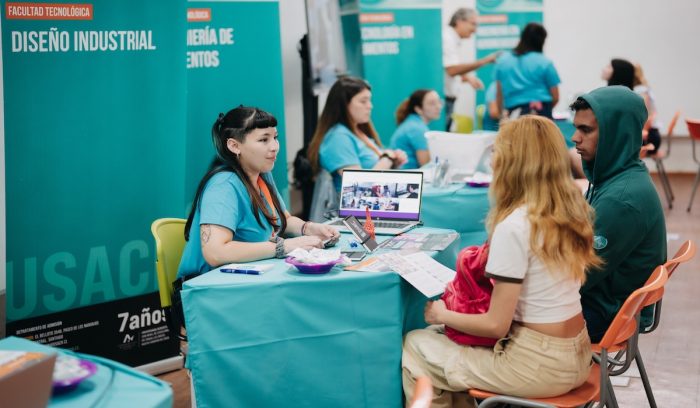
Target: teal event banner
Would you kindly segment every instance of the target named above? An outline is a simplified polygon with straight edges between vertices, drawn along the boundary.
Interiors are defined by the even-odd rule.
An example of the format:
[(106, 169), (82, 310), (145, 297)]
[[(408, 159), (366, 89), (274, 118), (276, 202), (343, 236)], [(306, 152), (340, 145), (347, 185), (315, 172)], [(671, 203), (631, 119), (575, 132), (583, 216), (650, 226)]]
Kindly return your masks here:
[[(480, 59), (496, 51), (513, 49), (519, 41), (521, 30), (530, 22), (543, 23), (543, 0), (477, 0), (477, 10), (479, 14), (479, 26), (476, 38), (476, 58)], [(478, 75), (485, 85), (485, 89), (476, 93), (476, 105), (483, 104), (485, 100), (485, 91), (493, 80), (493, 63), (479, 69)]]
[[(364, 74), (372, 87), (374, 109), (372, 115), (373, 122), (384, 144), (388, 145), (391, 137), (397, 126), (395, 119), (395, 112), (401, 102), (417, 89), (425, 88), (435, 90), (442, 95), (443, 85), (441, 41), (441, 0), (361, 0), (359, 16)], [(433, 129), (444, 129), (444, 117), (430, 124)]]
[(283, 198), (289, 205), (286, 157), (286, 149), (279, 9), (278, 1), (246, 1), (242, 0), (222, 1), (199, 1), (189, 0), (187, 14), (187, 143), (185, 183), (185, 203), (191, 203), (198, 184), (215, 156), (211, 138), (211, 129), (218, 115), (240, 105), (256, 106), (277, 117), (280, 148), (273, 172), (273, 176)]
[(342, 31), (348, 74), (357, 77), (364, 77), (364, 70), (362, 52), (362, 43), (360, 27), (360, 0), (339, 0), (339, 6), (341, 19)]
[(154, 245), (149, 226), (155, 218), (183, 213), (184, 192), (185, 66), (185, 3), (169, 0), (138, 2), (97, 0), (86, 3), (42, 3), (2, 2), (2, 46), (5, 128), (7, 319), (7, 333), (39, 342), (105, 356), (136, 366), (178, 354), (178, 341), (169, 334), (164, 311), (160, 308), (154, 264)]

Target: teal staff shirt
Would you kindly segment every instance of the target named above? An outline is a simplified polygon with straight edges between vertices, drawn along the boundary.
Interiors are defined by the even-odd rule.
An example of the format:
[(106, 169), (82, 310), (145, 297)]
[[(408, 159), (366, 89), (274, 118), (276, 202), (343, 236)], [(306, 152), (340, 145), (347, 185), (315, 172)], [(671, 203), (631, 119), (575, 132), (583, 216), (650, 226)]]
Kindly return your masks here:
[(332, 174), (334, 185), (337, 191), (340, 191), (341, 185), (341, 178), (336, 171), (351, 166), (359, 166), (364, 169), (369, 169), (373, 168), (379, 159), (378, 155), (344, 125), (340, 124), (335, 124), (326, 134), (319, 150), (319, 158), (320, 166), (327, 171)]
[(517, 56), (510, 52), (505, 52), (498, 58), (494, 71), (494, 79), (501, 82), (504, 104), (507, 109), (534, 101), (551, 102), (550, 88), (557, 85), (561, 82), (555, 67), (552, 61), (539, 52), (529, 52), (523, 55)]
[[(252, 200), (242, 180), (234, 172), (219, 172), (208, 181), (201, 198), (201, 203), (194, 216), (190, 231), (189, 241), (185, 245), (178, 272), (180, 278), (193, 274), (198, 274), (206, 272), (219, 266), (209, 265), (203, 257), (200, 238), (200, 226), (204, 224), (210, 224), (222, 226), (234, 232), (233, 240), (241, 242), (264, 242), (270, 239), (273, 229), (260, 211), (259, 215), (262, 225), (257, 222), (253, 213)], [(283, 201), (280, 197), (270, 173), (266, 173), (261, 176), (271, 185), (271, 193), (276, 194), (282, 208), (283, 214), (276, 214), (283, 217), (286, 210)], [(269, 206), (263, 198), (264, 203)]]
[(407, 156), (407, 161), (402, 168), (405, 169), (415, 169), (420, 167), (415, 153), (419, 150), (428, 150), (428, 146), (425, 134), (429, 129), (423, 120), (418, 114), (412, 113), (401, 123), (392, 136), (391, 141), (391, 148), (403, 150)]

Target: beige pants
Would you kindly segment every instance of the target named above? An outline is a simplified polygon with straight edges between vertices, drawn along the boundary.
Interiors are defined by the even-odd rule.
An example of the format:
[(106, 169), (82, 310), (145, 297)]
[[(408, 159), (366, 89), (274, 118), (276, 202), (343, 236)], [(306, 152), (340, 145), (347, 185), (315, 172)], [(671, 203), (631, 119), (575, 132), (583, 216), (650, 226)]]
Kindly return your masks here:
[(411, 400), (416, 378), (420, 376), (428, 376), (432, 381), (434, 392), (432, 407), (464, 407), (475, 406), (475, 402), (464, 391), (473, 388), (519, 397), (549, 397), (563, 394), (586, 382), (590, 369), (592, 353), (586, 327), (575, 338), (560, 338), (548, 336), (514, 323), (508, 336), (500, 340), (493, 348), (462, 346), (455, 343), (443, 334), (443, 326), (431, 326), (425, 329), (412, 331), (405, 336), (402, 355), (403, 385), (407, 400)]

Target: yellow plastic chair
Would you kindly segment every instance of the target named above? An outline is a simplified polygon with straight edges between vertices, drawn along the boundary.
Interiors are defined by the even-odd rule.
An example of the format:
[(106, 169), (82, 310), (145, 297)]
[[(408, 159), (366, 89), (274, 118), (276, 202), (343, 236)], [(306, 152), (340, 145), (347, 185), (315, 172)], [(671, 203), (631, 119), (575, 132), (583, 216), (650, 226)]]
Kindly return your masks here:
[(476, 106), (476, 119), (477, 129), (480, 130), (484, 130), (483, 125), (483, 120), (486, 113), (486, 107), (484, 104), (480, 104)]
[(473, 133), (473, 119), (471, 116), (453, 113), (452, 118), (455, 125), (455, 129), (454, 132), (459, 133)]
[(156, 268), (160, 298), (161, 307), (170, 307), (173, 292), (172, 283), (176, 280), (180, 261), (185, 244), (184, 231), (186, 220), (178, 218), (162, 218), (154, 221), (151, 226), (151, 231), (155, 239), (156, 249), (156, 260), (155, 264)]

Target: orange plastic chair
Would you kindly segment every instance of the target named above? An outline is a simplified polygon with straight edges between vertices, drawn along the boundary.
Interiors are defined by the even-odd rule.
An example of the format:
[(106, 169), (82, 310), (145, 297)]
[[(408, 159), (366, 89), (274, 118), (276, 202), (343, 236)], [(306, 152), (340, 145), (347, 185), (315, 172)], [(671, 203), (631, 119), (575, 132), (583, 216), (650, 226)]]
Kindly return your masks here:
[[(668, 260), (664, 265), (668, 271), (669, 279), (680, 264), (687, 262), (692, 259), (693, 259), (697, 251), (697, 246), (693, 241), (689, 240), (684, 242), (672, 259)], [(662, 296), (658, 296), (658, 298), (650, 297), (650, 298), (645, 306), (654, 305), (653, 323), (649, 326), (645, 327), (640, 327), (640, 334), (647, 334), (652, 332), (659, 326), (662, 301)]]
[(650, 153), (643, 145), (642, 150), (642, 156), (652, 159), (654, 161), (661, 184), (668, 203), (669, 209), (672, 209), (674, 197), (671, 187), (669, 178), (665, 169), (663, 162), (670, 154), (671, 150), (671, 145), (673, 134), (673, 132), (681, 112), (680, 110), (676, 111), (669, 124), (666, 135), (666, 149), (659, 148), (655, 153)]
[[(645, 289), (646, 296), (642, 297), (632, 320), (628, 320), (621, 330), (622, 335), (619, 339), (611, 341), (607, 338), (610, 328), (599, 344), (593, 344), (594, 358), (606, 362), (608, 374), (614, 376), (622, 374), (628, 370), (634, 360), (640, 373), (650, 406), (656, 408), (656, 404), (638, 346), (638, 338), (640, 331), (640, 316), (642, 308), (654, 304), (662, 298), (665, 284), (668, 279), (668, 270), (664, 264), (656, 268), (648, 279), (644, 286), (633, 293), (634, 294)], [(611, 386), (609, 388), (610, 393), (608, 397), (614, 406), (618, 406)], [(611, 352), (616, 352), (614, 359), (607, 355)], [(622, 310), (622, 308), (611, 325), (615, 323)], [(623, 305), (623, 309), (632, 296), (632, 294)], [(659, 284), (661, 276), (663, 283)], [(621, 359), (622, 355), (626, 358)]]
[(687, 124), (692, 144), (692, 151), (693, 159), (699, 166), (694, 183), (689, 204), (686, 212), (690, 212), (694, 198), (698, 185), (700, 182), (700, 162), (696, 155), (696, 140), (700, 142), (700, 120), (686, 119), (686, 124)]
[(415, 385), (413, 397), (408, 406), (410, 408), (428, 408), (430, 407), (433, 395), (433, 389), (431, 381), (429, 377), (418, 377)]
[(478, 408), (487, 408), (501, 406), (501, 404), (507, 404), (524, 407), (541, 408), (550, 408), (554, 407), (569, 408), (584, 406), (588, 406), (599, 399), (599, 394), (601, 390), (600, 383), (600, 365), (594, 364), (591, 370), (588, 378), (584, 384), (566, 394), (560, 396), (548, 398), (539, 398), (527, 399), (497, 394), (486, 391), (475, 389), (469, 389), (469, 395), (479, 400), (483, 400), (478, 406)]
[(586, 383), (564, 395), (548, 398), (534, 398), (530, 399), (501, 395), (481, 390), (473, 389), (469, 390), (469, 395), (483, 401), (479, 404), (478, 408), (489, 408), (504, 403), (524, 407), (543, 408), (550, 407), (570, 408), (582, 406), (590, 406), (596, 401), (600, 401), (599, 406), (614, 407), (618, 406), (609, 376), (609, 360), (608, 353), (630, 343), (637, 333), (637, 318), (647, 298), (655, 291), (662, 290), (668, 279), (667, 269), (662, 265), (655, 269), (645, 286), (634, 291), (626, 300), (616, 315), (601, 341), (597, 344), (600, 354), (597, 363), (593, 367)]
[[(639, 325), (639, 334), (647, 334), (653, 332), (658, 326), (660, 321), (662, 301), (663, 299), (664, 287), (651, 293), (644, 302), (643, 307), (654, 306), (653, 319), (653, 323), (649, 326), (643, 327)], [(687, 240), (676, 253), (672, 259), (667, 261), (663, 266), (667, 269), (669, 278), (680, 264), (687, 262), (696, 256), (697, 247), (693, 241)], [(633, 356), (627, 355), (627, 359), (633, 358), (639, 370), (640, 375), (650, 407), (654, 408), (657, 406), (645, 367), (640, 350), (635, 346), (635, 352)]]

